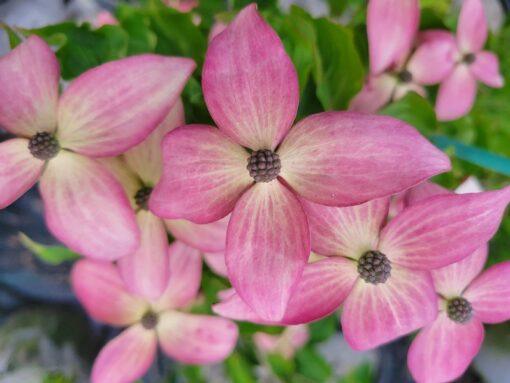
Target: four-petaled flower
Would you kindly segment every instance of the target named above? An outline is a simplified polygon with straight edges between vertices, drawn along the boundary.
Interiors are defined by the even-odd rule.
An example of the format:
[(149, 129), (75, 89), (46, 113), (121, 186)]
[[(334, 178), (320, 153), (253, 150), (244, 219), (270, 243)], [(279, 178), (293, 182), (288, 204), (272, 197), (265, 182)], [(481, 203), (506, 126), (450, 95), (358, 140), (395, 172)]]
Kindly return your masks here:
[(426, 42), (422, 45), (427, 52), (423, 52), (422, 68), (427, 69), (430, 76), (439, 77), (441, 81), (435, 107), (438, 119), (443, 120), (452, 120), (461, 117), (470, 111), (474, 102), (477, 90), (477, 80), (491, 87), (499, 88), (503, 86), (504, 81), (499, 71), (499, 62), (497, 56), (490, 52), (482, 50), (485, 44), (488, 33), (487, 21), (481, 0), (464, 0), (458, 22), (456, 39), (450, 32), (438, 30), (424, 32), (422, 39)]
[(72, 270), (71, 281), (76, 295), (91, 317), (99, 321), (116, 326), (129, 326), (102, 349), (94, 363), (91, 379), (93, 383), (121, 383), (135, 381), (145, 374), (155, 358), (158, 344), (166, 355), (182, 363), (197, 364), (217, 363), (227, 357), (232, 351), (237, 341), (238, 331), (234, 323), (226, 319), (212, 316), (191, 314), (183, 310), (195, 300), (200, 286), (202, 262), (198, 251), (180, 242), (175, 242), (169, 248), (170, 277), (165, 292), (156, 300), (143, 299), (143, 290), (140, 295), (130, 292), (134, 290), (124, 283), (115, 265), (104, 261), (86, 260), (78, 261)]
[(144, 140), (159, 124), (176, 101), (195, 65), (191, 59), (173, 58), (147, 54), (107, 63), (86, 72), (73, 81), (59, 98), (59, 64), (50, 47), (38, 36), (32, 36), (0, 60), (0, 125), (17, 138), (0, 143), (0, 208), (4, 208), (21, 196), (40, 179), (39, 187), (45, 207), (45, 217), (48, 228), (59, 240), (78, 253), (94, 258), (114, 260), (133, 252), (139, 245), (139, 233), (133, 212), (121, 187), (114, 178), (95, 158), (118, 155)]
[[(308, 214), (312, 237), (312, 250), (329, 258), (308, 265), (299, 284), (291, 298), (281, 324), (306, 323), (332, 313), (345, 299), (341, 318), (343, 333), (347, 341), (354, 349), (363, 350), (373, 348), (424, 326), (433, 321), (437, 314), (437, 299), (429, 270), (439, 268), (461, 260), (486, 243), (496, 231), (506, 207), (510, 200), (510, 187), (496, 191), (457, 195), (443, 194), (419, 202), (406, 208), (384, 226), (388, 211), (389, 199), (378, 199), (358, 206), (342, 208), (327, 207), (304, 201), (303, 205)], [(213, 307), (216, 313), (234, 319), (264, 322), (234, 294)]]
[(145, 297), (149, 299), (156, 299), (166, 287), (168, 279), (168, 239), (167, 231), (175, 238), (203, 252), (204, 258), (210, 267), (221, 275), (225, 275), (224, 255), (228, 217), (208, 224), (197, 224), (184, 220), (164, 220), (156, 216), (148, 210), (147, 204), (153, 188), (161, 176), (162, 166), (161, 139), (166, 133), (184, 124), (184, 108), (180, 99), (175, 105), (161, 124), (141, 143), (118, 157), (101, 159), (102, 164), (106, 166), (121, 184), (129, 197), (132, 207), (136, 213), (137, 222), (141, 232), (141, 238), (140, 245), (135, 252), (118, 260), (119, 271), (129, 287), (134, 288)]
[(149, 203), (150, 210), (163, 218), (183, 218), (198, 223), (206, 223), (218, 220), (233, 211), (227, 231), (226, 262), (229, 278), (239, 294), (260, 316), (270, 320), (278, 320), (282, 318), (292, 291), (299, 279), (310, 253), (309, 229), (305, 212), (298, 196), (323, 205), (349, 206), (398, 192), (450, 168), (449, 159), (429, 143), (413, 127), (392, 118), (344, 112), (332, 112), (313, 115), (301, 121), (291, 129), (299, 104), (299, 90), (296, 72), (277, 35), (256, 11), (254, 4), (241, 11), (226, 29), (212, 40), (207, 53), (202, 76), (204, 97), (209, 110), (219, 129), (203, 125), (192, 125), (176, 128), (163, 139), (164, 166), (162, 178), (152, 193)]

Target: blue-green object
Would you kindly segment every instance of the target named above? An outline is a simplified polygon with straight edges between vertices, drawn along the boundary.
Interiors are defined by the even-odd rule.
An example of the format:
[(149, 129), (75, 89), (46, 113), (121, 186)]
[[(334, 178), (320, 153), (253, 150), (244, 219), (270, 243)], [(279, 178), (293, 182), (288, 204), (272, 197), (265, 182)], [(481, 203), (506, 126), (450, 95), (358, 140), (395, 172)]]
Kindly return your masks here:
[(471, 146), (445, 136), (437, 135), (430, 138), (433, 143), (443, 150), (453, 149), (456, 157), (482, 167), (505, 175), (510, 176), (510, 158), (492, 153), (483, 149)]

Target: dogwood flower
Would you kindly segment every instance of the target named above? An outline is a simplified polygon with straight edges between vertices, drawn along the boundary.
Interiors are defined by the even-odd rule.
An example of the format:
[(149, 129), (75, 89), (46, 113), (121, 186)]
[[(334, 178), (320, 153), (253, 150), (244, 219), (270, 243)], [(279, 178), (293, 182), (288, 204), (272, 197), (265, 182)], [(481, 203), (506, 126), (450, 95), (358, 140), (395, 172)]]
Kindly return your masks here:
[(182, 363), (197, 364), (217, 363), (227, 357), (235, 346), (238, 335), (237, 325), (228, 320), (212, 316), (187, 313), (185, 309), (197, 296), (201, 278), (201, 260), (199, 251), (177, 241), (169, 247), (170, 276), (166, 290), (158, 300), (146, 300), (143, 291), (134, 294), (121, 278), (118, 269), (112, 264), (104, 261), (86, 260), (78, 261), (73, 268), (71, 276), (72, 285), (77, 297), (92, 318), (114, 326), (128, 326), (124, 331), (105, 345), (94, 362), (91, 379), (93, 383), (119, 383), (132, 382), (143, 376), (154, 361), (158, 344), (166, 355)]
[(262, 354), (278, 354), (287, 359), (293, 359), (295, 352), (305, 345), (309, 338), (309, 332), (306, 325), (297, 325), (295, 326), (289, 326), (285, 328), (281, 334), (273, 335), (262, 332), (256, 332), (253, 336), (253, 341)]
[(224, 255), (227, 225), (228, 221), (224, 219), (208, 224), (199, 225), (185, 220), (164, 220), (156, 216), (148, 210), (147, 204), (153, 188), (161, 176), (162, 166), (161, 139), (166, 133), (184, 124), (184, 108), (182, 102), (178, 100), (163, 122), (141, 143), (118, 157), (101, 159), (101, 162), (112, 172), (123, 187), (129, 197), (132, 207), (136, 213), (137, 222), (141, 232), (141, 238), (140, 245), (136, 251), (118, 261), (119, 270), (127, 285), (148, 299), (156, 299), (161, 295), (166, 287), (168, 279), (168, 244), (167, 231), (175, 238), (203, 252), (206, 261), (214, 271), (218, 271), (220, 275), (224, 275)]
[[(342, 208), (328, 207), (304, 201), (303, 205), (308, 214), (312, 237), (312, 250), (329, 258), (308, 265), (280, 324), (306, 323), (332, 313), (345, 300), (341, 317), (343, 333), (347, 342), (356, 350), (371, 349), (430, 323), (437, 315), (437, 299), (429, 271), (461, 260), (486, 243), (497, 230), (506, 206), (510, 201), (510, 187), (496, 191), (457, 195), (453, 194), (439, 195), (406, 208), (384, 226), (388, 212), (389, 198), (374, 200), (358, 206)], [(220, 315), (234, 319), (261, 322), (236, 294), (224, 297), (224, 301), (214, 306), (214, 311)]]
[(423, 66), (428, 66), (433, 72), (435, 67), (440, 70), (441, 82), (435, 106), (437, 116), (439, 120), (453, 120), (461, 117), (470, 111), (474, 102), (477, 90), (477, 80), (491, 87), (498, 88), (503, 86), (504, 81), (499, 71), (499, 61), (495, 54), (483, 50), (488, 34), (487, 22), (481, 0), (464, 0), (459, 18), (456, 37), (443, 31), (430, 31), (426, 33), (424, 39), (429, 42), (430, 49), (423, 56)]
[(372, 0), (368, 3), (367, 16), (367, 28), (369, 48), (370, 68), (370, 73), (363, 88), (351, 102), (349, 109), (355, 111), (374, 113), (392, 100), (397, 100), (405, 96), (408, 92), (413, 91), (425, 97), (425, 91), (422, 85), (427, 84), (421, 80), (428, 69), (416, 65), (414, 56), (409, 57), (418, 31), (420, 13), (418, 0)]
[(420, 383), (439, 383), (453, 381), (464, 373), (480, 349), (484, 338), (484, 332), (483, 323), (500, 323), (510, 319), (510, 261), (497, 264), (482, 272), (487, 256), (487, 246), (483, 246), (471, 255), (463, 260), (443, 268), (432, 271), (435, 287), (440, 298), (438, 318), (423, 328), (414, 340), (409, 350), (408, 359), (409, 368), (415, 380)]
[(299, 102), (299, 92), (296, 71), (279, 38), (257, 12), (255, 5), (250, 5), (240, 12), (228, 27), (211, 41), (206, 56), (203, 73), (203, 92), (209, 110), (219, 129), (204, 125), (192, 125), (177, 128), (168, 134), (163, 141), (164, 168), (162, 177), (152, 193), (149, 203), (149, 209), (159, 216), (172, 219), (182, 218), (198, 223), (214, 222), (232, 212), (227, 232), (226, 264), (229, 278), (240, 295), (261, 317), (274, 320), (281, 319), (293, 289), (300, 277), (310, 253), (309, 231), (305, 212), (297, 196), (326, 205), (352, 205), (403, 190), (449, 168), (448, 158), (420, 136), (416, 130), (402, 122), (391, 118), (340, 112), (321, 113), (304, 119), (291, 129)]
[(175, 102), (195, 66), (192, 60), (151, 55), (140, 55), (104, 64), (81, 75), (59, 96), (59, 64), (49, 46), (39, 37), (32, 36), (0, 59), (0, 126), (17, 137), (0, 143), (0, 208), (4, 208), (21, 196), (40, 179), (39, 186), (45, 208), (46, 223), (50, 231), (69, 248), (85, 256), (113, 260), (133, 252), (139, 245), (139, 233), (132, 210), (120, 184), (93, 158), (117, 155), (142, 141), (158, 125)]

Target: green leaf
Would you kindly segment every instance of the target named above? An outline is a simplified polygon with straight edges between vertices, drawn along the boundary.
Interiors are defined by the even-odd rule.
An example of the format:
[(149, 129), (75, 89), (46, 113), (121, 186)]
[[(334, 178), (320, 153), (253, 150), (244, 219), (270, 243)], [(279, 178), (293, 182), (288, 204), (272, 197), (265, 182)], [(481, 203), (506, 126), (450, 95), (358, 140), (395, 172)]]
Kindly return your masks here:
[(64, 262), (69, 261), (73, 261), (79, 258), (79, 255), (73, 252), (67, 248), (62, 246), (47, 246), (36, 242), (31, 239), (23, 233), (19, 233), (19, 239), (22, 245), (30, 251), (41, 260), (46, 263), (53, 265), (58, 265)]
[(314, 322), (309, 325), (310, 339), (309, 341), (312, 343), (322, 342), (330, 338), (338, 329), (339, 321), (336, 313), (331, 315), (316, 322)]
[(315, 21), (318, 45), (318, 53), (314, 72), (314, 76), (317, 87), (317, 96), (326, 110), (331, 110), (346, 109), (352, 97), (359, 92), (363, 84), (365, 74), (363, 66), (355, 45), (352, 31), (348, 28), (332, 22), (324, 18)]
[(193, 58), (197, 63), (200, 68), (203, 64), (207, 42), (206, 36), (202, 32), (199, 27), (193, 23), (193, 15), (190, 13), (182, 13), (164, 5), (158, 0), (150, 0), (149, 5), (146, 11), (151, 28), (157, 37), (156, 53), (165, 55), (189, 57)]
[(290, 378), (294, 372), (295, 368), (295, 365), (292, 359), (285, 359), (282, 355), (278, 354), (267, 354), (267, 360), (274, 374), (281, 378), (281, 379), (288, 382)]
[(374, 379), (372, 367), (369, 363), (366, 363), (358, 366), (339, 380), (339, 383), (373, 383)]
[(328, 363), (315, 349), (310, 346), (298, 350), (295, 357), (297, 365), (297, 371), (304, 376), (313, 380), (317, 382), (323, 382), (327, 381), (332, 374), (332, 368)]
[(42, 383), (74, 383), (76, 379), (70, 378), (59, 372), (54, 372), (56, 373), (50, 373), (45, 376)]
[(183, 365), (181, 369), (183, 375), (186, 379), (187, 382), (198, 383), (205, 383), (207, 382), (202, 373), (201, 367), (199, 366), (187, 365)]
[(17, 46), (22, 42), (21, 33), (18, 32), (13, 28), (6, 24), (2, 22), (0, 22), (0, 28), (4, 30), (6, 32), (9, 39), (10, 48), (13, 49)]
[(150, 52), (154, 52), (157, 44), (157, 36), (150, 28), (150, 23), (148, 18), (142, 10), (122, 4), (117, 8), (117, 18), (122, 28), (129, 34), (128, 55), (131, 55)]
[(380, 111), (379, 113), (397, 118), (406, 122), (413, 126), (425, 134), (430, 134), (436, 130), (437, 122), (434, 110), (432, 106), (427, 100), (412, 91), (400, 100), (390, 104)]
[(249, 364), (243, 357), (240, 353), (234, 352), (225, 362), (226, 373), (230, 378), (233, 383), (254, 383), (256, 382), (254, 378)]
[(112, 25), (106, 25), (94, 31), (89, 24), (77, 25), (71, 22), (67, 22), (29, 31), (40, 36), (46, 40), (49, 44), (57, 47), (56, 54), (61, 64), (62, 70), (62, 77), (67, 80), (74, 78), (90, 68), (97, 66), (108, 61), (119, 59), (123, 57), (127, 54), (129, 38), (127, 34), (121, 27)]

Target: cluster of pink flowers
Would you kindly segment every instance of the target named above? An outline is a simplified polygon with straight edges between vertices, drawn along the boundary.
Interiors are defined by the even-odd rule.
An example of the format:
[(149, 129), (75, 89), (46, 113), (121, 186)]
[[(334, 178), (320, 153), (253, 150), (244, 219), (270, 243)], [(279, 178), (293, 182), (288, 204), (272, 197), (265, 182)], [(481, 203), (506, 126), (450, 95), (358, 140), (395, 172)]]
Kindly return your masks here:
[(418, 33), (420, 13), (419, 0), (400, 1), (384, 0), (369, 1), (367, 21), (370, 61), (370, 74), (363, 89), (351, 102), (350, 109), (354, 111), (375, 112), (391, 101), (400, 99), (411, 90), (425, 97), (426, 93), (424, 86), (429, 85), (440, 84), (435, 107), (438, 119), (443, 121), (454, 120), (467, 114), (471, 109), (475, 101), (478, 80), (491, 87), (500, 88), (504, 82), (499, 70), (499, 62), (497, 56), (490, 52), (483, 50), (488, 34), (487, 22), (481, 0), (464, 0), (458, 23), (456, 36), (444, 30), (429, 30)]
[[(270, 324), (299, 325), (322, 318), (343, 306), (341, 322), (346, 341), (355, 349), (368, 350), (422, 328), (409, 353), (409, 367), (418, 382), (444, 382), (464, 372), (483, 340), (482, 322), (494, 323), (510, 319), (510, 264), (500, 264), (479, 275), (486, 257), (486, 244), (496, 232), (510, 198), (510, 189), (454, 195), (426, 181), (450, 169), (450, 160), (409, 125), (394, 118), (351, 112), (328, 112), (312, 115), (294, 124), (300, 100), (297, 73), (277, 34), (250, 4), (209, 45), (201, 77), (206, 105), (217, 126), (185, 125), (180, 93), (195, 67), (191, 59), (148, 55), (135, 56), (102, 65), (79, 76), (59, 95), (59, 65), (48, 44), (33, 35), (0, 60), (0, 125), (17, 137), (0, 144), (0, 208), (9, 205), (39, 181), (48, 229), (65, 245), (87, 258), (75, 264), (71, 280), (78, 298), (93, 319), (127, 329), (107, 344), (94, 363), (92, 382), (131, 382), (146, 374), (159, 345), (165, 354), (183, 363), (201, 364), (221, 361), (234, 349), (238, 333), (231, 319)], [(459, 91), (460, 77), (495, 84), (493, 55), (480, 50), (485, 39), (483, 15), (478, 0), (467, 0), (462, 12), (455, 56), (444, 32), (429, 33), (411, 59), (407, 59), (418, 23), (417, 4), (411, 0), (399, 5), (397, 20), (387, 1), (371, 0), (368, 18), (372, 72), (368, 86), (385, 83), (384, 93), (396, 96), (428, 82), (422, 78), (435, 76), (442, 81), (437, 110), (451, 117), (454, 113), (439, 100)], [(198, 296), (203, 258), (217, 272), (228, 277), (234, 289), (223, 293), (213, 312), (225, 318), (190, 314), (189, 309)], [(259, 334), (256, 342), (261, 350), (278, 350), (288, 357), (307, 340), (306, 329), (294, 326), (298, 336), (272, 338)], [(447, 48), (448, 67), (428, 72), (422, 63)], [(353, 103), (374, 97), (367, 88)], [(309, 261), (312, 251), (323, 256), (319, 261)], [(468, 53), (477, 57), (467, 64)], [(167, 233), (176, 239), (170, 246)], [(413, 81), (403, 81), (409, 72)]]

